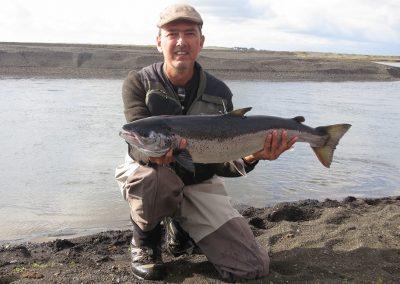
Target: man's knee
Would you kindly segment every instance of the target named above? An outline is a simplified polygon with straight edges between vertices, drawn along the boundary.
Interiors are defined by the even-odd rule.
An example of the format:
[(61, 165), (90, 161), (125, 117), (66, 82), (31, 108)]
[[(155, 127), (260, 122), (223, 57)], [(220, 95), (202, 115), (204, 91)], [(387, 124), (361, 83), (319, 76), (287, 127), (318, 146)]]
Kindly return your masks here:
[(257, 257), (258, 261), (258, 265), (255, 266), (254, 269), (250, 275), (252, 275), (252, 277), (246, 279), (252, 279), (261, 278), (267, 276), (269, 272), (269, 269), (270, 259), (266, 250), (259, 246), (258, 256)]
[(212, 262), (223, 278), (231, 281), (235, 281), (255, 279), (263, 277), (267, 275), (269, 271), (269, 257), (267, 251), (258, 244), (253, 235), (246, 221), (243, 217), (238, 217), (230, 220), (215, 231), (198, 242), (198, 245), (208, 258), (210, 262)]
[(253, 247), (251, 252), (243, 252), (242, 256), (232, 261), (233, 262), (229, 265), (224, 264), (220, 265), (215, 265), (217, 269), (223, 278), (230, 281), (235, 281), (251, 280), (255, 279), (262, 278), (268, 275), (269, 271), (269, 266), (270, 260), (267, 251), (262, 248), (256, 243), (254, 249)]

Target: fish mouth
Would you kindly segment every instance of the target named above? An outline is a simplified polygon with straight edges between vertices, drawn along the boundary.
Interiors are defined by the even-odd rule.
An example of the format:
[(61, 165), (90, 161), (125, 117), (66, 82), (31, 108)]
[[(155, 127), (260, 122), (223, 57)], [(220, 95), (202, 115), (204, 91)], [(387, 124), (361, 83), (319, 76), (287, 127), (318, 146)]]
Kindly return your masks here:
[(126, 140), (129, 144), (139, 145), (143, 145), (143, 143), (142, 143), (139, 135), (134, 132), (127, 131), (123, 129), (119, 132), (119, 136)]

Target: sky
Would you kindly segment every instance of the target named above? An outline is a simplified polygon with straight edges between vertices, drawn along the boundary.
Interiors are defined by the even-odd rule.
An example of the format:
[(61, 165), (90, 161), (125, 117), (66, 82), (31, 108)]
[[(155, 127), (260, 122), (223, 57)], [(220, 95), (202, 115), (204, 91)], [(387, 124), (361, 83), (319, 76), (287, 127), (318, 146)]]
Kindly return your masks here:
[(203, 32), (206, 38), (205, 46), (234, 47), (245, 47), (266, 50), (289, 51), (305, 51), (389, 55), (400, 55), (400, 0), (238, 0), (234, 1), (222, 0), (165, 1), (151, 0), (139, 1), (127, 0), (0, 0), (0, 42), (39, 42), (154, 45), (157, 32), (156, 24), (160, 13), (167, 5), (178, 3), (192, 4), (200, 13), (204, 21)]

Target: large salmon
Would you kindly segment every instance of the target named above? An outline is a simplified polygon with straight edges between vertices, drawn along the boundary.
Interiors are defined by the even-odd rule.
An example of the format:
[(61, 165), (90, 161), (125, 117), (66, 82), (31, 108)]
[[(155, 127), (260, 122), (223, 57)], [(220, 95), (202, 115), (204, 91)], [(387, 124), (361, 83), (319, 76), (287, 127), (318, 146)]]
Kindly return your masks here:
[[(189, 170), (194, 170), (193, 163), (219, 163), (233, 161), (256, 152), (262, 149), (267, 135), (274, 130), (287, 130), (288, 138), (298, 136), (297, 142), (308, 142), (321, 162), (325, 167), (330, 167), (334, 150), (341, 138), (351, 126), (350, 124), (338, 124), (313, 128), (303, 124), (305, 118), (300, 116), (290, 119), (262, 115), (244, 116), (252, 108), (243, 108), (222, 115), (154, 116), (138, 120), (123, 126), (120, 134), (134, 149), (134, 160), (147, 162), (148, 157), (158, 157), (163, 155), (170, 149), (175, 149), (174, 154), (176, 160)], [(181, 138), (186, 139), (188, 143), (185, 150), (177, 150)]]

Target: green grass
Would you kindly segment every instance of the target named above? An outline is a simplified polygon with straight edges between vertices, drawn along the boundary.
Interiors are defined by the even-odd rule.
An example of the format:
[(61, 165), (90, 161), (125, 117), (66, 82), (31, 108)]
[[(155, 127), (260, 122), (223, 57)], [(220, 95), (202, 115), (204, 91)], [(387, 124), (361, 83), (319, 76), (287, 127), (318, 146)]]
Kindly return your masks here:
[(51, 266), (53, 266), (49, 263), (38, 263), (34, 262), (32, 265), (32, 268), (36, 268), (41, 269), (47, 268)]
[(18, 266), (14, 268), (13, 271), (13, 272), (17, 273), (21, 273), (27, 270), (26, 269), (26, 268), (22, 266)]

